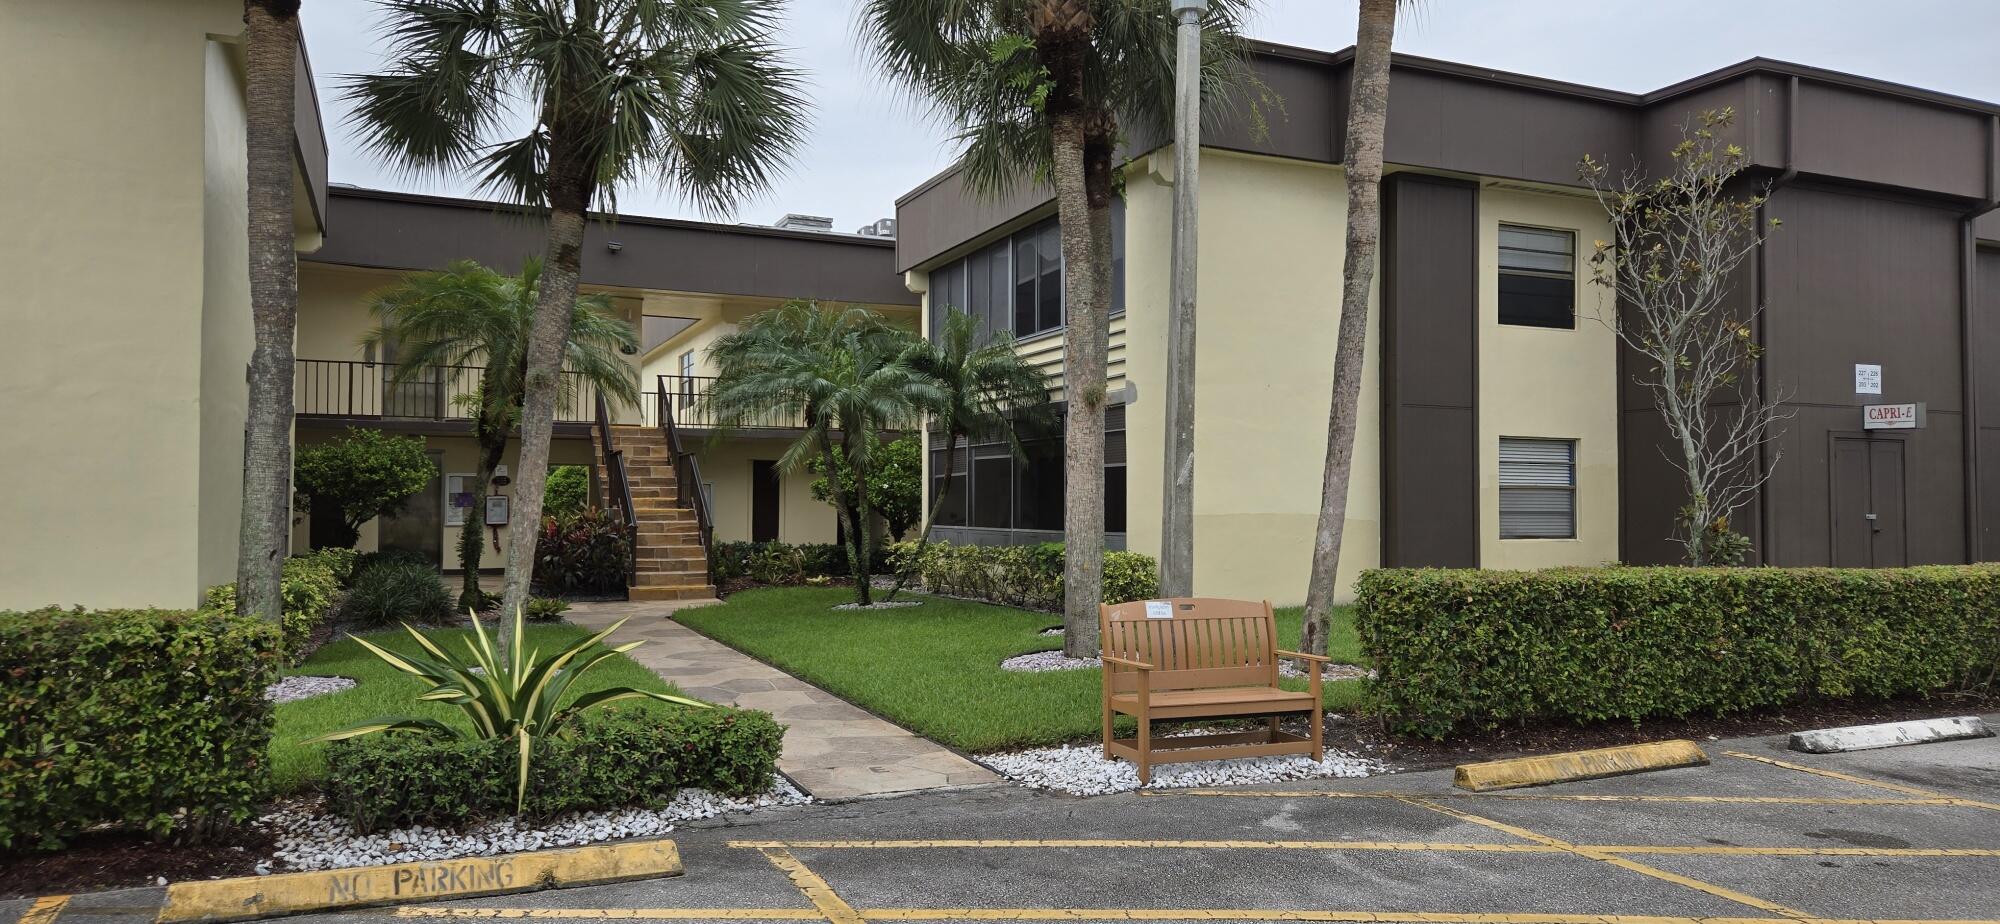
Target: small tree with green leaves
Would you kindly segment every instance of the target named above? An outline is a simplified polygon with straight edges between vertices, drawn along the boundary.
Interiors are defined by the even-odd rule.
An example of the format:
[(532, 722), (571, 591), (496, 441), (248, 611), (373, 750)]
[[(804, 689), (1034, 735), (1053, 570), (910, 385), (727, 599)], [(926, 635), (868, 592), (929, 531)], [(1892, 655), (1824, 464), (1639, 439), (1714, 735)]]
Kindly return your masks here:
[(874, 509), (872, 499), (878, 440), (855, 437), (914, 426), (940, 396), (935, 381), (912, 366), (911, 354), (922, 343), (909, 331), (886, 324), (877, 313), (858, 307), (838, 308), (797, 300), (746, 319), (736, 332), (719, 339), (709, 350), (720, 371), (704, 401), (723, 430), (774, 414), (794, 415), (803, 422), (802, 432), (778, 459), (780, 469), (796, 471), (814, 456), (830, 469), (844, 463), (853, 479), (830, 479), (827, 484), (844, 531), (858, 605), (872, 604), (869, 568), (876, 540), (867, 526)]
[(1789, 417), (1783, 391), (1767, 391), (1760, 380), (1755, 322), (1764, 305), (1737, 310), (1729, 304), (1737, 270), (1763, 243), (1762, 211), (1769, 185), (1749, 189), (1739, 177), (1748, 163), (1743, 149), (1718, 137), (1734, 121), (1734, 111), (1704, 111), (1683, 127), (1681, 141), (1669, 152), (1670, 170), (1651, 180), (1635, 167), (1614, 178), (1606, 165), (1586, 155), (1578, 168), (1581, 178), (1595, 191), (1610, 220), (1614, 240), (1596, 242), (1590, 259), (1592, 281), (1615, 296), (1599, 317), (1642, 362), (1635, 363), (1634, 381), (1650, 391), (1672, 444), (1664, 454), (1681, 473), (1686, 496), (1676, 537), (1691, 565), (1737, 564), (1748, 554), (1750, 542), (1731, 528), (1732, 515), (1766, 482), (1783, 453), (1773, 444), (1783, 434), (1777, 425)]
[(372, 519), (401, 512), (409, 497), (425, 488), (437, 471), (426, 453), (423, 438), (386, 435), (378, 430), (360, 429), (321, 443), (299, 447), (296, 454), (294, 479), (300, 493), (298, 510), (340, 517), (339, 547), (352, 548), (358, 539), (360, 527)]
[(561, 465), (553, 468), (550, 473), (545, 503), (545, 516), (550, 517), (565, 517), (582, 511), (589, 506), (589, 470), (583, 465)]
[[(921, 444), (918, 435), (908, 434), (883, 444), (874, 434), (865, 434), (860, 438), (877, 441), (877, 446), (870, 450), (876, 468), (869, 479), (869, 503), (874, 512), (882, 518), (892, 539), (899, 542), (922, 517), (922, 481)], [(841, 455), (835, 455), (830, 462), (823, 458), (808, 459), (807, 466), (817, 476), (809, 486), (812, 497), (832, 505), (834, 492), (827, 473), (830, 467), (840, 481), (843, 493), (852, 500), (856, 489), (853, 472)]]

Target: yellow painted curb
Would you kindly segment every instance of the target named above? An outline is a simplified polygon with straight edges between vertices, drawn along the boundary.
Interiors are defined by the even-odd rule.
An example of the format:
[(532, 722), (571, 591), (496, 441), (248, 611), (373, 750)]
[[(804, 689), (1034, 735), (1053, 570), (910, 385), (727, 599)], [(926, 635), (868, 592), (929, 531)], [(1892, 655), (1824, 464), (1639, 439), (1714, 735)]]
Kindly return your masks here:
[(1665, 769), (1708, 765), (1709, 759), (1691, 740), (1668, 740), (1590, 750), (1458, 765), (1453, 784), (1458, 788), (1474, 792), (1482, 792), (1587, 780)]
[(473, 897), (681, 875), (683, 866), (674, 841), (661, 839), (617, 844), (482, 857), (178, 883), (169, 886), (157, 920), (161, 924), (240, 921), (291, 914), (396, 903)]

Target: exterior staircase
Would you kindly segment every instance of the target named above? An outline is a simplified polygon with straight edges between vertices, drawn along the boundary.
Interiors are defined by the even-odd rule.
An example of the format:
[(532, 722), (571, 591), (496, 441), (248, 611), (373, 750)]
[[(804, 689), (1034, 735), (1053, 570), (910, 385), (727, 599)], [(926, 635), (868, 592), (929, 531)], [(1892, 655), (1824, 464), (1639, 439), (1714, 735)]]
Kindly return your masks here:
[[(638, 426), (610, 426), (613, 449), (622, 451), (637, 524), (637, 539), (634, 550), (636, 572), (627, 593), (630, 600), (707, 600), (716, 598), (716, 588), (709, 581), (707, 559), (695, 510), (680, 504), (676, 470), (666, 438), (658, 428)], [(598, 430), (592, 429), (592, 440), (599, 484), (609, 490), (613, 482), (604, 461), (608, 456), (601, 444)]]

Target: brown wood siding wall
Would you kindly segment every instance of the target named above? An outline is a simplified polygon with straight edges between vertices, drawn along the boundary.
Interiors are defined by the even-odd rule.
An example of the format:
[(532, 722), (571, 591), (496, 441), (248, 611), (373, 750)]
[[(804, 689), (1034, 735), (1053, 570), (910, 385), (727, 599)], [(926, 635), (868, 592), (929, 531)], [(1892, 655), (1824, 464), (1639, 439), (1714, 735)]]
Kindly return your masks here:
[(1980, 248), (1977, 252), (1974, 325), (1976, 354), (1985, 359), (1975, 371), (1976, 407), (1978, 411), (1979, 519), (1981, 558), (1989, 561), (2000, 560), (2000, 248)]
[(1382, 381), (1383, 565), (1394, 567), (1476, 567), (1479, 562), (1477, 383), (1477, 184), (1403, 172), (1385, 179), (1381, 301), (1383, 341)]

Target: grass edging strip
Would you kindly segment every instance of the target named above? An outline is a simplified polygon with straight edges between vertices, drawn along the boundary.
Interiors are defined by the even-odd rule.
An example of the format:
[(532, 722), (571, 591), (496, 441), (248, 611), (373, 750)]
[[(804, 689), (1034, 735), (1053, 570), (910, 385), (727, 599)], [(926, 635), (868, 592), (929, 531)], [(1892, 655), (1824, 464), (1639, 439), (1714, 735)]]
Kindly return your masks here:
[(177, 883), (168, 886), (157, 920), (158, 924), (243, 921), (285, 915), (410, 902), (477, 897), (682, 875), (684, 868), (675, 843), (664, 838), (642, 841), (500, 855)]
[(1454, 775), (1454, 787), (1473, 792), (1484, 792), (1595, 779), (1668, 769), (1708, 765), (1710, 760), (1693, 741), (1677, 739), (1538, 756), (1515, 758), (1458, 765)]
[(1791, 750), (1815, 754), (1836, 753), (1977, 738), (1993, 737), (1994, 733), (1979, 716), (1960, 716), (1812, 730), (1792, 733), (1787, 742)]

